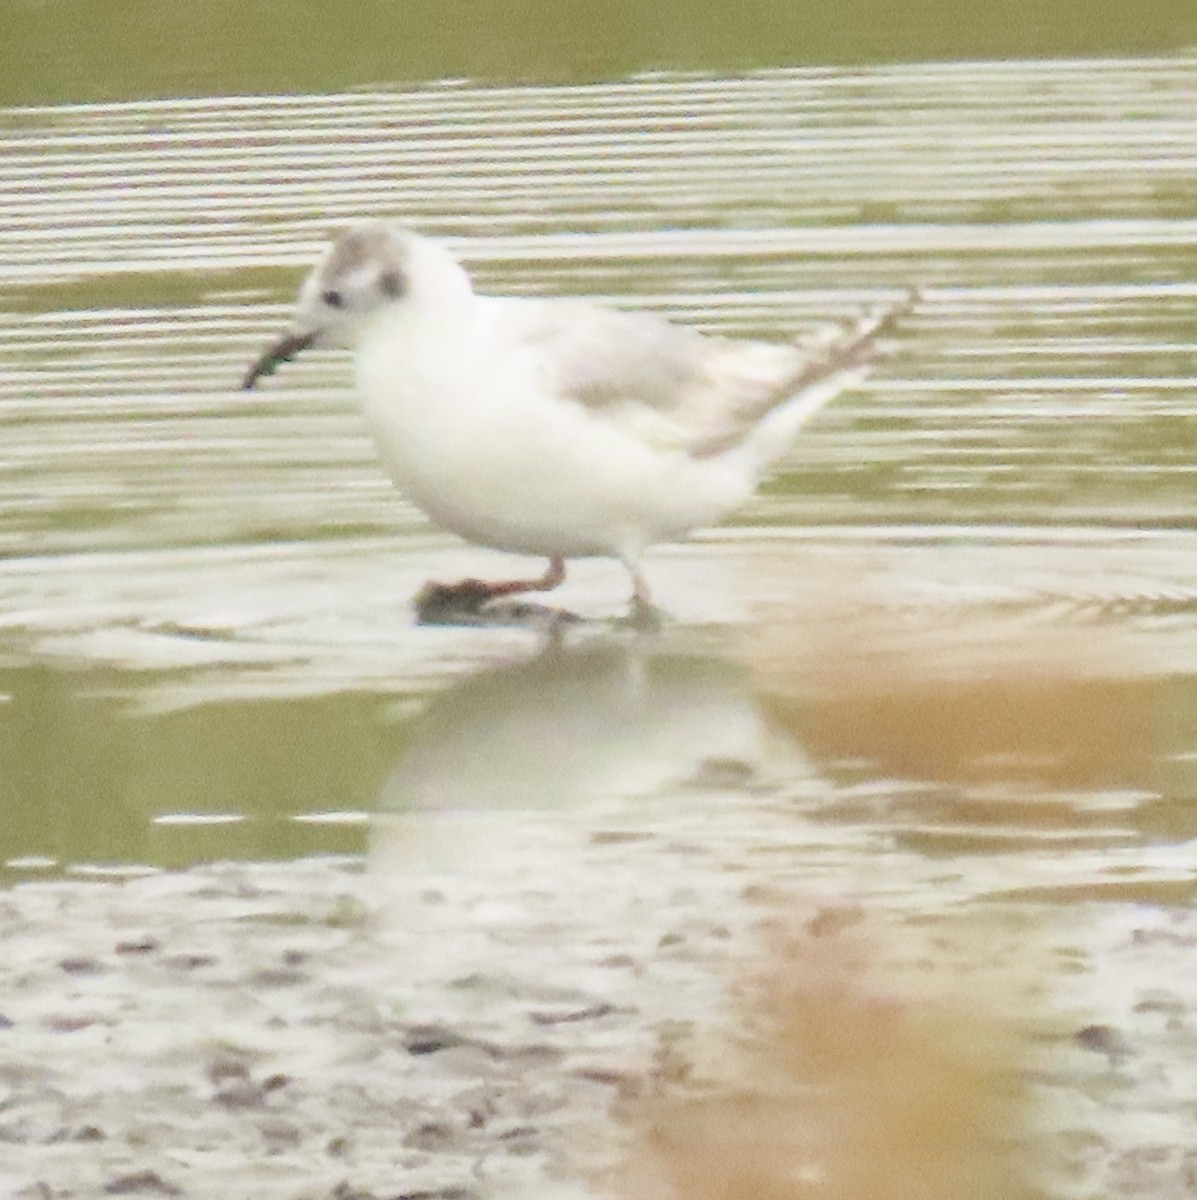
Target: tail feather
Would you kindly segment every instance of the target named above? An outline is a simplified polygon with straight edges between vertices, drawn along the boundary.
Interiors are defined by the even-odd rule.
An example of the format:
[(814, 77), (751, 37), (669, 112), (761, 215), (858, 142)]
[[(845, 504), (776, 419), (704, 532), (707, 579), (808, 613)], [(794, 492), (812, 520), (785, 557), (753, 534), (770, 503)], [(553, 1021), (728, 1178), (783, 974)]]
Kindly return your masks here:
[(726, 453), (726, 458), (747, 457), (757, 471), (762, 470), (783, 454), (804, 424), (840, 393), (866, 376), (876, 352), (877, 341), (913, 310), (920, 298), (917, 290), (911, 289), (898, 301), (868, 311), (841, 331), (834, 331), (824, 344), (804, 347), (808, 354), (801, 367), (780, 383), (774, 391), (774, 405), (746, 438)]
[(776, 392), (779, 402), (838, 372), (868, 364), (874, 355), (877, 341), (913, 310), (919, 299), (918, 291), (910, 288), (900, 300), (868, 311), (850, 325), (842, 334), (834, 335), (822, 346), (817, 347), (799, 369), (778, 385)]

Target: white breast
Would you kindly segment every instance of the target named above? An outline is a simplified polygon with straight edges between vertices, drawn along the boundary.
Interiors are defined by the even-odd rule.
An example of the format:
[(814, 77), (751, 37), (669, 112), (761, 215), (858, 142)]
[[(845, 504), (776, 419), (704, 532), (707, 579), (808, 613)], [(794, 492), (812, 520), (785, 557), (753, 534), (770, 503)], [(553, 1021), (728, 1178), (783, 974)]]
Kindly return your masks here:
[(483, 299), (474, 298), (473, 311), (451, 322), (426, 320), (408, 313), (371, 329), (358, 348), (357, 371), (360, 400), (383, 460), (400, 490), (438, 524), (472, 541), (505, 550), (540, 555), (621, 555), (714, 521), (751, 491), (751, 482), (716, 460), (695, 460), (680, 452), (662, 452), (548, 390), (546, 372), (531, 353), (496, 340)]

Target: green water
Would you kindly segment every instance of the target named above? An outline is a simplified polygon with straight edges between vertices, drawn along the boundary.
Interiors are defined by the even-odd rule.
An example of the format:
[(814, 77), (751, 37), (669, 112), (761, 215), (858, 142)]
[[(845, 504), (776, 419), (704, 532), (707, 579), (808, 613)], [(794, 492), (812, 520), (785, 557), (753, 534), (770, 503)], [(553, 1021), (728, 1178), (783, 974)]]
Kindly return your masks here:
[(443, 79), (576, 82), (617, 78), (638, 72), (667, 70), (737, 72), (780, 66), (1101, 55), (1123, 56), (1174, 51), (1197, 44), (1197, 14), (1188, 0), (1153, 0), (1131, 6), (1114, 0), (1078, 0), (1047, 5), (1024, 0), (970, 6), (967, 10), (945, 0), (852, 0), (822, 5), (756, 0), (732, 5), (711, 0), (638, 3), (631, 0), (565, 0), (552, 4), (515, 0), (481, 4), (460, 0), (421, 1), (399, 5), (383, 0), (357, 0), (344, 4), (250, 4), (221, 0), (163, 4), (148, 0), (116, 5), (89, 0), (9, 0), (0, 55), (0, 102), (49, 104), (72, 101), (337, 90)]

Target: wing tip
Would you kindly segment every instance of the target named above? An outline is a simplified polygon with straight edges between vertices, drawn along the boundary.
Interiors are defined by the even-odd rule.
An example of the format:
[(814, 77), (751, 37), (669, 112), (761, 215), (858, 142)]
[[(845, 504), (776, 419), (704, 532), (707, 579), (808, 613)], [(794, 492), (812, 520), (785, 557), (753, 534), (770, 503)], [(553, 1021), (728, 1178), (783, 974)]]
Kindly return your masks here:
[(917, 286), (910, 286), (896, 299), (870, 309), (860, 318), (848, 339), (849, 342), (870, 346), (880, 337), (889, 332), (903, 319), (911, 315), (924, 300), (923, 290)]
[(807, 361), (800, 375), (811, 382), (840, 371), (867, 367), (874, 358), (878, 340), (895, 329), (899, 322), (913, 313), (924, 298), (923, 290), (915, 285), (903, 290), (898, 298), (869, 308), (854, 320), (840, 327), (840, 334), (831, 338)]

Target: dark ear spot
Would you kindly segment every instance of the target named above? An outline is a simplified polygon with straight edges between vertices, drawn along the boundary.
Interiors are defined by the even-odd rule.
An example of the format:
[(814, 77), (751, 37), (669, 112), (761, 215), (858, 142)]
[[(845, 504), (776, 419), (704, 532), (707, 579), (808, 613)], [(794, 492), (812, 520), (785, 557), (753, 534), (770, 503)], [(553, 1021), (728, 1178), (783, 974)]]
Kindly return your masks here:
[(392, 299), (398, 299), (406, 292), (406, 281), (402, 272), (392, 267), (381, 274), (379, 280), (379, 287), (383, 294)]

